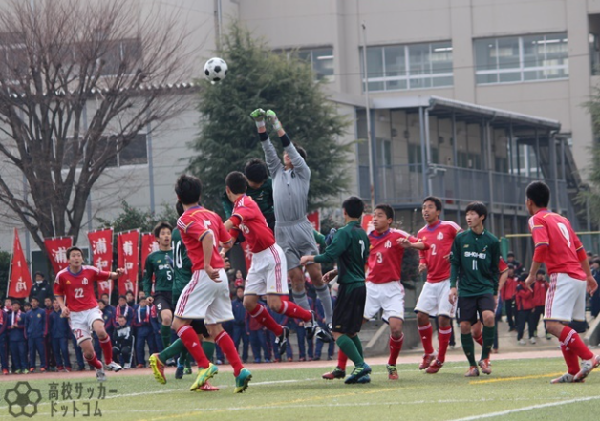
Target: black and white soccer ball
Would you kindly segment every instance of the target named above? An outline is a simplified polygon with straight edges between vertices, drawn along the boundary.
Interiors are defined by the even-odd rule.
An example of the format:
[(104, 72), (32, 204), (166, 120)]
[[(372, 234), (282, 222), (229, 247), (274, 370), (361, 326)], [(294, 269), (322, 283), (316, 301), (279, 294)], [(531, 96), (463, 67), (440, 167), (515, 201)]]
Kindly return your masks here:
[(204, 73), (207, 80), (214, 84), (221, 81), (226, 77), (227, 69), (227, 64), (222, 58), (214, 57), (207, 60), (204, 66)]

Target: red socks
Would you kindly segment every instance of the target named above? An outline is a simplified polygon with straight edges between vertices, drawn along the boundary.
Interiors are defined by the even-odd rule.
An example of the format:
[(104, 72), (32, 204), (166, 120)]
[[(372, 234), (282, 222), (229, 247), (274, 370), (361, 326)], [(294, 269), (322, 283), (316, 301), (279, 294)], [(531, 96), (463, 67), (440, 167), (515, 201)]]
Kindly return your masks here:
[(421, 340), (424, 350), (426, 354), (434, 354), (434, 349), (432, 345), (432, 336), (433, 332), (431, 324), (424, 326), (419, 326), (418, 329)]
[(561, 344), (561, 349), (568, 368), (568, 373), (573, 375), (577, 374), (580, 370), (579, 358), (574, 352), (565, 346)]
[(479, 344), (481, 346), (483, 346), (483, 335), (481, 335), (477, 337), (473, 337), (473, 340)]
[(200, 342), (198, 336), (191, 326), (182, 326), (177, 332), (177, 334), (182, 341), (184, 345), (188, 351), (196, 361), (199, 368), (208, 368), (210, 363), (207, 359)]
[(340, 349), (339, 348), (338, 355), (338, 360), (337, 367), (341, 369), (341, 370), (345, 370), (347, 365), (348, 358), (346, 354)]
[(262, 325), (278, 336), (282, 334), (283, 330), (282, 326), (276, 323), (274, 319), (270, 315), (266, 307), (260, 304), (258, 304), (251, 312), (247, 312), (254, 318)]
[(312, 318), (311, 311), (304, 309), (296, 304), (291, 302), (282, 300), (282, 304), (278, 313), (283, 314), (289, 317), (294, 318), (300, 319), (306, 322), (310, 322)]
[(238, 376), (241, 370), (244, 368), (240, 359), (239, 355), (231, 338), (224, 329), (222, 332), (215, 337), (215, 343), (220, 347), (224, 354), (226, 359), (227, 359), (234, 370), (234, 376)]
[(445, 361), (445, 357), (447, 349), (448, 348), (452, 333), (452, 326), (446, 327), (440, 327), (438, 333), (439, 345), (438, 360), (443, 363)]
[(104, 341), (99, 339), (99, 343), (103, 353), (105, 361), (107, 365), (111, 363), (113, 360), (113, 350), (111, 341), (110, 336), (107, 335), (107, 336)]
[[(101, 362), (96, 358), (96, 355), (95, 352), (92, 359), (85, 358), (85, 355), (84, 357), (89, 364), (93, 367), (97, 369), (101, 369), (103, 367)], [(112, 349), (111, 352), (112, 354)]]
[[(561, 350), (564, 345), (565, 349), (583, 360), (587, 360), (591, 359), (595, 356), (584, 343), (576, 332), (571, 327), (565, 326), (562, 331), (559, 340), (561, 344)], [(566, 355), (564, 360), (567, 360), (567, 364), (569, 364)], [(571, 368), (569, 365), (569, 371)]]
[(402, 334), (400, 338), (395, 338), (392, 336), (390, 336), (389, 344), (390, 352), (390, 356), (388, 361), (388, 365), (395, 366), (396, 364), (397, 358), (402, 347), (403, 343), (404, 335)]

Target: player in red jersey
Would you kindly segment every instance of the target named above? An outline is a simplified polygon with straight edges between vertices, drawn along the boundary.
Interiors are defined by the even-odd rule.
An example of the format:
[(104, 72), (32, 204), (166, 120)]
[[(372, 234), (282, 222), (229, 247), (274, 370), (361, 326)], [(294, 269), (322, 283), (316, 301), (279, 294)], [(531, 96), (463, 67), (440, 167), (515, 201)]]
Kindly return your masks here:
[(251, 197), (246, 196), (247, 182), (245, 175), (240, 172), (235, 171), (228, 174), (225, 180), (227, 197), (233, 204), (232, 216), (225, 223), (225, 227), (236, 237), (242, 231), (252, 253), (252, 263), (247, 275), (244, 296), (244, 306), (248, 313), (252, 317), (275, 334), (280, 354), (283, 355), (287, 347), (289, 335), (289, 328), (278, 324), (269, 314), (268, 309), (258, 303), (260, 296), (267, 295), (267, 305), (275, 312), (289, 317), (304, 320), (310, 341), (318, 328), (314, 313), (288, 301), (287, 263), (284, 252), (276, 242), (274, 236), (256, 202)]
[[(536, 275), (542, 263), (546, 264), (547, 271), (550, 277), (550, 286), (546, 296), (546, 331), (559, 339), (568, 370), (564, 375), (551, 381), (551, 383), (563, 383), (582, 382), (594, 368), (600, 367), (600, 356), (593, 354), (575, 331), (567, 325), (571, 320), (585, 321), (586, 290), (591, 296), (598, 287), (591, 273), (587, 254), (582, 244), (572, 229), (568, 219), (547, 209), (550, 197), (550, 189), (543, 181), (534, 181), (526, 187), (526, 206), (531, 216), (529, 226), (535, 246), (534, 255), (526, 283), (530, 287), (536, 280)], [(578, 358), (582, 359), (581, 369)]]
[(115, 272), (104, 272), (93, 266), (83, 265), (83, 254), (80, 248), (70, 247), (67, 251), (69, 266), (57, 273), (54, 285), (54, 291), (55, 297), (62, 311), (61, 317), (69, 317), (70, 326), (87, 362), (96, 369), (96, 377), (99, 382), (105, 381), (106, 377), (102, 363), (97, 359), (93, 345), (91, 331), (96, 333), (104, 356), (107, 368), (118, 371), (122, 368), (112, 360), (112, 345), (111, 340), (104, 327), (103, 315), (98, 307), (94, 285), (97, 281), (104, 281), (108, 279), (116, 280), (124, 272), (120, 268)]
[(226, 249), (231, 247), (232, 241), (220, 217), (215, 213), (199, 205), (202, 191), (201, 181), (195, 177), (183, 175), (176, 182), (175, 191), (183, 206), (184, 212), (177, 222), (189, 257), (192, 263), (193, 278), (185, 287), (178, 302), (172, 327), (181, 339), (184, 345), (197, 362), (200, 374), (189, 390), (202, 389), (208, 379), (218, 373), (218, 368), (207, 360), (200, 343), (199, 338), (191, 326), (192, 320), (203, 319), (209, 333), (222, 350), (233, 369), (236, 382), (234, 393), (240, 393), (246, 390), (252, 377), (250, 371), (243, 367), (238, 353), (230, 337), (222, 327), (222, 323), (233, 319), (227, 276), (224, 269), (224, 261), (217, 247), (221, 245)]
[[(445, 356), (452, 334), (452, 320), (455, 316), (456, 310), (456, 304), (451, 304), (448, 299), (450, 288), (450, 265), (449, 258), (454, 238), (462, 230), (460, 226), (453, 222), (439, 220), (443, 204), (439, 198), (430, 196), (424, 199), (422, 206), (422, 215), (427, 225), (420, 230), (417, 235), (418, 239), (428, 245), (428, 249), (420, 252), (419, 272), (427, 271), (427, 279), (419, 296), (416, 308), (419, 333), (425, 353), (418, 369), (426, 369), (427, 374), (437, 373), (445, 361)], [(432, 344), (433, 330), (430, 321), (430, 316), (438, 316), (438, 333), (439, 345), (437, 357)]]

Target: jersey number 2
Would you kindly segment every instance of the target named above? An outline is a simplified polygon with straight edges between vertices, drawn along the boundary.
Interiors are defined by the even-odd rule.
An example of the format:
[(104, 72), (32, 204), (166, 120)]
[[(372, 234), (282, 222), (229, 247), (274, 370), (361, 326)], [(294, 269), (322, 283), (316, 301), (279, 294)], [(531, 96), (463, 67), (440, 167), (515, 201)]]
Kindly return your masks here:
[(82, 298), (84, 297), (83, 288), (75, 288), (75, 298)]

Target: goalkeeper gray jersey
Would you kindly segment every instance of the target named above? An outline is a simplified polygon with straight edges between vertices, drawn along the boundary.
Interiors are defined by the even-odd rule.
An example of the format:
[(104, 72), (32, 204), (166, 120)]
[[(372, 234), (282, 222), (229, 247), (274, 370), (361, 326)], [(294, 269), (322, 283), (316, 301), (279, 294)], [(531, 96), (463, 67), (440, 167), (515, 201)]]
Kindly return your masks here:
[(283, 149), (288, 153), (293, 166), (292, 170), (286, 170), (279, 157), (276, 150), (269, 139), (261, 142), (265, 155), (271, 177), (273, 181), (273, 197), (276, 226), (281, 226), (292, 225), (300, 221), (306, 221), (306, 219), (311, 172), (305, 161), (300, 155), (292, 143)]

